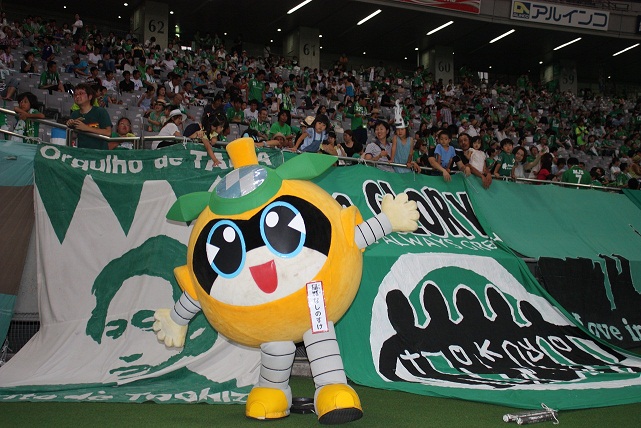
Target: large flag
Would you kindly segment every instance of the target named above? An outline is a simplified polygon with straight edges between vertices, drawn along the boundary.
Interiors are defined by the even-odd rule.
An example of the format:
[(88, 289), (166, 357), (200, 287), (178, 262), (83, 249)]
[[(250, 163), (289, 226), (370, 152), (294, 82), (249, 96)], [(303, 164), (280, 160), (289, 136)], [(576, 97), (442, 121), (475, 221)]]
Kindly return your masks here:
[[(441, 178), (383, 172), (370, 166), (336, 167), (315, 181), (343, 205), (356, 205), (366, 219), (379, 212), (382, 194), (406, 191), (418, 203), (421, 216), (419, 229), (413, 234), (392, 234), (366, 249), (362, 285), (353, 305), (336, 329), (349, 378), (369, 386), (535, 408), (543, 402), (554, 408), (579, 408), (634, 402), (641, 398), (641, 360), (595, 338), (538, 285), (525, 265), (493, 233), (489, 236), (475, 215), (470, 192), (484, 192), (472, 177), (468, 191), (461, 176), (445, 184)], [(222, 168), (213, 167), (202, 147), (187, 145), (155, 151), (105, 152), (41, 145), (36, 158), (36, 223), (38, 234), (41, 330), (0, 372), (0, 400), (79, 400), (183, 402), (242, 402), (258, 375), (259, 352), (231, 343), (211, 329), (202, 314), (191, 322), (184, 350), (171, 350), (158, 343), (151, 328), (153, 310), (171, 306), (180, 292), (171, 270), (185, 262), (189, 225), (167, 221), (164, 216), (178, 195), (210, 189), (230, 168), (227, 157), (221, 154)], [(260, 162), (276, 167), (293, 154), (261, 150)], [(518, 218), (518, 206), (509, 213)]]
[(580, 190), (547, 185), (541, 186), (516, 185), (512, 183), (497, 182), (487, 191), (468, 190), (476, 213), (485, 228), (498, 236), (506, 246), (522, 255), (537, 259), (544, 286), (550, 294), (584, 326), (593, 334), (618, 346), (633, 348), (641, 346), (641, 274), (641, 212), (635, 203), (640, 191), (629, 191), (624, 195), (593, 190)]

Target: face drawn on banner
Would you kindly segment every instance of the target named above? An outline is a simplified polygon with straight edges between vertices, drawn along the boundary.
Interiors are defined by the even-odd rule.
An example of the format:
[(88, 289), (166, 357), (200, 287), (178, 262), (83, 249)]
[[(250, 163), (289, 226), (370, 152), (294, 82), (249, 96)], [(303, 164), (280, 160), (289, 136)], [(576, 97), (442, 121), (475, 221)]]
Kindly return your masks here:
[[(218, 336), (217, 332), (211, 328), (203, 315), (199, 314), (190, 325), (185, 346), (180, 352), (173, 351), (165, 353), (157, 352), (155, 347), (148, 344), (156, 345), (157, 340), (152, 328), (154, 320), (154, 307), (134, 311), (131, 306), (114, 308), (119, 292), (126, 288), (125, 283), (128, 279), (143, 275), (157, 276), (166, 280), (171, 284), (173, 299), (180, 297), (181, 291), (174, 277), (171, 259), (177, 263), (184, 262), (186, 246), (174, 239), (162, 234), (148, 239), (142, 244), (108, 263), (93, 283), (92, 292), (96, 299), (96, 304), (87, 323), (86, 334), (99, 344), (111, 346), (115, 349), (123, 349), (114, 343), (120, 341), (127, 342), (127, 349), (131, 350), (136, 343), (131, 343), (131, 336), (142, 334), (136, 341), (140, 351), (119, 356), (118, 361), (123, 365), (109, 368), (109, 372), (123, 379), (154, 373), (177, 363), (180, 359), (197, 356), (211, 349)], [(154, 349), (153, 355), (145, 355), (144, 350)], [(132, 263), (131, 260), (144, 260), (146, 263)], [(164, 361), (156, 362), (163, 355), (168, 358)], [(163, 257), (158, 257), (159, 248), (163, 251)], [(128, 329), (133, 329), (132, 334), (127, 334)]]
[(528, 292), (505, 267), (493, 259), (479, 256), (434, 253), (430, 254), (407, 254), (399, 258), (381, 284), (373, 305), (370, 343), (376, 370), (383, 379), (432, 385), (487, 389), (530, 388), (534, 385), (555, 383), (569, 389), (582, 387), (581, 382), (599, 374), (628, 374), (641, 373), (641, 360), (633, 360), (593, 341), (542, 297)]

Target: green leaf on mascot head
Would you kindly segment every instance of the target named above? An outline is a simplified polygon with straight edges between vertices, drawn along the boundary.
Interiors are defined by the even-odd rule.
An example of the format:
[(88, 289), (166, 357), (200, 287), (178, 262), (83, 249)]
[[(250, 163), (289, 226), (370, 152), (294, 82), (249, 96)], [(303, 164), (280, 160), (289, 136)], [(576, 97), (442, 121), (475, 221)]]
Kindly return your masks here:
[(166, 216), (167, 219), (171, 220), (187, 222), (196, 219), (208, 204), (212, 193), (206, 192), (195, 192), (193, 193), (187, 194), (180, 197), (178, 199), (172, 206)]
[(277, 174), (283, 179), (309, 180), (319, 176), (336, 163), (337, 157), (323, 154), (307, 153), (303, 153), (287, 161), (276, 169)]

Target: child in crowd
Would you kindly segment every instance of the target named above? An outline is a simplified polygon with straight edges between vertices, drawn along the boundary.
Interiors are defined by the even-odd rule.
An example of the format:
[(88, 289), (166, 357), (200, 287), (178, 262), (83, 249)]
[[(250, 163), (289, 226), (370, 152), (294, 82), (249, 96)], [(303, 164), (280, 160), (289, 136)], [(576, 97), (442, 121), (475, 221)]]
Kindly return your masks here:
[(152, 107), (152, 102), (154, 98), (155, 93), (153, 87), (150, 86), (146, 88), (146, 91), (139, 98), (137, 105), (144, 110), (144, 114), (147, 115), (149, 114)]
[(434, 151), (434, 156), (435, 162), (430, 162), (430, 165), (434, 168), (433, 175), (442, 175), (444, 180), (448, 183), (451, 179), (450, 170), (452, 166), (453, 160), (456, 153), (454, 148), (450, 146), (451, 140), (451, 134), (447, 131), (443, 130), (438, 134), (437, 139), (438, 143)]
[(469, 161), (470, 165), (474, 167), (477, 171), (482, 172), (484, 171), (486, 156), (485, 152), (482, 149), (482, 142), (480, 136), (475, 136), (471, 138), (471, 146), (465, 154)]
[(514, 155), (512, 152), (514, 144), (512, 140), (508, 138), (501, 141), (501, 152), (498, 156), (498, 158), (493, 170), (493, 174), (495, 178), (506, 177), (510, 177), (513, 169), (515, 160)]
[[(18, 120), (12, 132), (28, 137), (38, 137), (39, 129), (39, 123), (28, 119), (44, 119), (45, 115), (38, 110), (39, 103), (37, 98), (32, 92), (25, 92), (17, 96), (18, 105), (15, 109), (15, 111), (18, 115)], [(27, 139), (12, 135), (11, 140), (16, 141), (32, 143), (37, 141), (33, 139)]]
[(201, 90), (196, 90), (195, 92), (195, 96), (192, 100), (192, 105), (199, 106), (205, 106), (208, 104), (208, 100), (206, 99), (203, 91)]
[(299, 136), (294, 146), (294, 151), (309, 152), (318, 152), (321, 144), (327, 137), (327, 131), (326, 129), (329, 124), (329, 119), (325, 116), (320, 116), (315, 118), (309, 127)]
[(147, 120), (147, 131), (149, 132), (158, 133), (164, 124), (166, 120), (165, 111), (165, 103), (161, 101), (155, 101), (153, 109), (149, 114)]

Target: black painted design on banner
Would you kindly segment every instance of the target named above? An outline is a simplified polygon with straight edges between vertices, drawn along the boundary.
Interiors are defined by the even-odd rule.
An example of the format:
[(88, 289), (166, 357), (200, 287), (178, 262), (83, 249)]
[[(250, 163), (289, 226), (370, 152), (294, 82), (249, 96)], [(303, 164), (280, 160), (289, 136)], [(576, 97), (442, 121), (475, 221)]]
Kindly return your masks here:
[[(397, 372), (399, 363), (415, 382), (438, 380), (462, 384), (483, 384), (497, 388), (509, 388), (517, 385), (544, 384), (562, 381), (578, 381), (600, 373), (641, 372), (641, 370), (617, 364), (626, 357), (610, 349), (592, 353), (579, 344), (579, 339), (592, 342), (578, 327), (555, 325), (547, 322), (533, 305), (526, 301), (520, 301), (517, 307), (526, 324), (517, 322), (505, 297), (494, 286), (487, 286), (485, 299), (494, 316), (487, 317), (478, 296), (465, 286), (458, 287), (453, 296), (444, 297), (435, 283), (427, 281), (424, 286), (421, 299), (428, 321), (424, 327), (418, 325), (410, 302), (401, 290), (392, 290), (386, 296), (389, 322), (397, 333), (385, 341), (380, 353), (379, 368), (381, 375), (392, 381), (411, 381)], [(445, 299), (451, 298), (460, 316), (454, 322)]]
[(602, 254), (598, 256), (605, 262), (607, 276), (603, 274), (602, 266), (593, 260), (584, 258), (574, 258), (558, 259), (541, 257), (538, 262), (546, 289), (557, 301), (594, 335), (613, 344), (626, 348), (633, 348), (641, 345), (641, 295), (635, 288), (632, 279), (630, 261), (619, 255), (607, 256)]

